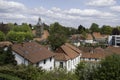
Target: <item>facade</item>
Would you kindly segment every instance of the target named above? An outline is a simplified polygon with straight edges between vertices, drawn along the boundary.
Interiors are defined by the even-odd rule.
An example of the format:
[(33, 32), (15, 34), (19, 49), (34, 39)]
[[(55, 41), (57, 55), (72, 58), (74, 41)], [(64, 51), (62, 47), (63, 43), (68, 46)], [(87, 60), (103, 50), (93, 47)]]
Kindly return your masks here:
[[(81, 61), (90, 62), (98, 62), (99, 61), (107, 55), (105, 50), (99, 47), (94, 49), (92, 48), (90, 49), (89, 47), (88, 50), (85, 51), (83, 50), (81, 58)], [(86, 49), (87, 49), (87, 48), (86, 47)]]
[(112, 35), (108, 37), (108, 44), (114, 46), (120, 46), (120, 35)]
[(56, 50), (55, 61), (55, 67), (58, 68), (63, 68), (67, 70), (68, 71), (74, 70), (77, 65), (80, 61), (81, 51), (75, 47), (67, 43), (66, 44), (61, 46), (61, 47)]
[(19, 64), (23, 64), (27, 65), (31, 64), (38, 67), (42, 67), (44, 69), (49, 70), (54, 69), (54, 53), (51, 52), (42, 46), (35, 42), (25, 42), (27, 43), (18, 44), (14, 44), (12, 47), (13, 53), (15, 56), (15, 61), (16, 59), (18, 66)]

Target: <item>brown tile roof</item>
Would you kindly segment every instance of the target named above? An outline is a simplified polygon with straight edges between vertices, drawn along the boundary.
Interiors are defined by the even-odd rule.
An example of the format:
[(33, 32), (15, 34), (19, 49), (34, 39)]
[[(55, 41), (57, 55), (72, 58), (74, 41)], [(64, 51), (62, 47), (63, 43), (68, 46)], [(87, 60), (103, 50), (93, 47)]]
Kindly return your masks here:
[(74, 46), (68, 43), (64, 44), (78, 53), (80, 54), (81, 52), (81, 50)]
[(44, 47), (35, 42), (25, 42), (27, 43), (19, 44), (14, 44), (12, 47), (13, 51), (15, 51), (15, 52), (28, 60), (33, 63), (36, 63), (42, 60), (46, 59), (55, 55), (55, 54), (51, 52)]
[(120, 47), (114, 47), (110, 46), (105, 49), (110, 52), (107, 54), (114, 54), (112, 53), (120, 54)]
[(87, 36), (86, 40), (93, 40), (93, 38), (91, 34), (87, 34)]
[(1, 42), (0, 43), (0, 47), (3, 47), (12, 45), (12, 43), (8, 41), (3, 41)]
[(96, 39), (107, 38), (107, 35), (102, 35), (98, 32), (94, 32), (93, 35)]
[[(70, 43), (68, 47), (68, 43), (63, 45), (58, 49), (57, 50), (56, 52), (58, 56), (59, 55), (62, 56), (60, 58), (56, 57), (54, 58), (57, 60), (62, 60), (73, 59), (80, 55), (79, 51), (78, 53), (77, 50), (72, 49), (70, 46)], [(59, 53), (60, 54), (58, 54), (58, 53)], [(63, 58), (63, 56), (64, 56), (64, 57)]]
[(82, 52), (82, 56), (80, 57), (85, 58), (96, 58), (100, 59), (105, 57), (107, 55), (104, 49), (100, 48), (95, 48), (97, 49), (94, 49), (88, 52)]
[(71, 58), (63, 53), (55, 53), (55, 59), (59, 61), (66, 61), (70, 59)]

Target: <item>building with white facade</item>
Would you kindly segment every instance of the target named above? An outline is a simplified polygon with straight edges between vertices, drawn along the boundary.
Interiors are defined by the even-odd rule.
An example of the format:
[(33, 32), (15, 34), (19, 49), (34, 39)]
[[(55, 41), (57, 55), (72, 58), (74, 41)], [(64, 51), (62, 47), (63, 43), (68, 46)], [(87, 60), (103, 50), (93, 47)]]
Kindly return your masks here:
[(67, 70), (68, 71), (74, 70), (77, 65), (80, 61), (81, 51), (75, 47), (67, 43), (61, 46), (61, 47), (56, 50), (55, 61), (55, 67), (58, 68), (63, 68)]
[(41, 67), (46, 70), (49, 70), (54, 69), (54, 53), (51, 52), (44, 47), (39, 44), (35, 42), (26, 42), (24, 43), (18, 44), (14, 44), (12, 47), (13, 53), (15, 56), (15, 60), (16, 60), (18, 65), (21, 64), (30, 65), (28, 64), (33, 64), (34, 66)]
[(112, 35), (108, 37), (108, 44), (114, 46), (120, 46), (120, 35)]

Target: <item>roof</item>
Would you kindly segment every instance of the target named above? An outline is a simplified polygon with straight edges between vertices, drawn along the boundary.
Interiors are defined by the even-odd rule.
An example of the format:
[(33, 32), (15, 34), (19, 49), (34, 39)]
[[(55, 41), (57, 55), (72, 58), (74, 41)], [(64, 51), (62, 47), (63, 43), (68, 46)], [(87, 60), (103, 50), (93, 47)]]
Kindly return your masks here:
[(99, 59), (103, 58), (107, 55), (104, 49), (103, 49), (99, 47), (100, 48), (93, 49), (88, 52), (82, 52), (82, 56), (80, 57), (85, 58), (95, 58)]
[[(61, 57), (55, 57), (56, 60), (64, 60), (73, 59), (80, 55), (81, 51), (80, 53), (80, 49), (79, 51), (75, 48), (71, 48), (74, 46), (71, 45), (67, 43), (61, 46), (61, 47), (56, 50), (57, 55), (56, 56), (60, 55), (59, 56)], [(71, 47), (69, 46), (73, 46), (72, 47)]]
[(81, 52), (81, 50), (74, 46), (68, 43), (64, 44), (73, 50), (80, 54)]
[(87, 34), (87, 36), (86, 40), (93, 40), (93, 38), (91, 34)]
[[(33, 39), (39, 41), (46, 40), (48, 38), (49, 34), (49, 33), (46, 29), (45, 31), (44, 29), (43, 34), (41, 38), (35, 38)], [(33, 34), (37, 33), (35, 32), (37, 31), (33, 30)]]
[(100, 32), (94, 32), (93, 35), (96, 39), (107, 38), (107, 35), (101, 35)]
[(108, 53), (110, 54), (114, 54), (112, 53), (119, 54), (120, 54), (120, 47), (114, 47), (110, 46), (105, 49), (110, 52)]
[(3, 47), (12, 45), (12, 43), (8, 41), (3, 41), (1, 42), (0, 43), (0, 47)]
[(71, 58), (63, 53), (55, 53), (55, 59), (59, 61), (66, 61), (70, 59)]
[(14, 44), (12, 47), (13, 51), (20, 55), (28, 60), (33, 63), (36, 63), (40, 61), (54, 56), (55, 54), (46, 49), (46, 48), (35, 42), (24, 42), (26, 43), (18, 44)]

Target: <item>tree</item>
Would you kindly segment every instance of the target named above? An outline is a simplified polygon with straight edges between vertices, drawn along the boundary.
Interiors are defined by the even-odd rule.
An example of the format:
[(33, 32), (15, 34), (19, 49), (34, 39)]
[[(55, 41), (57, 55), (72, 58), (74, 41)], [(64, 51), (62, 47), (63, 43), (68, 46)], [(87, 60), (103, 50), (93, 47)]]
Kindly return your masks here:
[(120, 67), (119, 69), (120, 63), (120, 55), (114, 54), (112, 55), (111, 55), (107, 57), (101, 61), (100, 66), (99, 65), (95, 71), (94, 70), (94, 75), (92, 80), (120, 80)]
[(5, 39), (5, 35), (1, 30), (0, 32), (0, 41), (4, 41)]
[(49, 35), (48, 40), (53, 50), (57, 50), (55, 49), (59, 47), (62, 45), (66, 42), (66, 37), (65, 32), (60, 24), (56, 22), (56, 23), (50, 25), (50, 37)]
[(78, 80), (92, 80), (91, 77), (92, 72), (93, 74), (93, 69), (92, 65), (93, 67), (92, 63), (82, 62), (81, 62), (76, 66), (75, 73), (77, 76)]
[(95, 32), (99, 32), (100, 31), (99, 26), (98, 24), (94, 23), (93, 22), (90, 28), (90, 29), (92, 33)]
[(16, 65), (16, 63), (14, 55), (13, 56), (11, 47), (7, 47), (9, 48), (6, 50), (3, 49), (5, 48), (0, 48), (0, 65), (4, 65), (9, 64)]
[(112, 27), (111, 27), (107, 25), (103, 25), (101, 29), (101, 33), (104, 34), (108, 34), (109, 36), (112, 32)]
[(79, 25), (78, 28), (78, 33), (80, 33), (80, 34), (87, 29), (84, 28), (86, 27), (84, 27), (81, 25)]
[(120, 35), (120, 30), (118, 28), (114, 28), (112, 31), (112, 35)]

